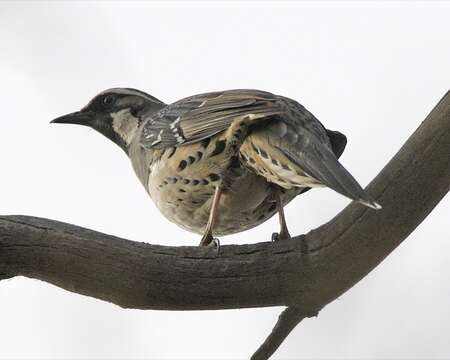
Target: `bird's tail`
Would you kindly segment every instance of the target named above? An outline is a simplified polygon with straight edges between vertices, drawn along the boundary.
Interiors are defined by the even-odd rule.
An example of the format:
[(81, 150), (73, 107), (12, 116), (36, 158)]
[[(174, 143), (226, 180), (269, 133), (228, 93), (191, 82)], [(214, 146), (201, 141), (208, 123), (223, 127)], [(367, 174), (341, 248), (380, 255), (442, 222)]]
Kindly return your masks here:
[(324, 134), (319, 131), (311, 131), (301, 126), (292, 126), (282, 121), (274, 121), (272, 124), (252, 132), (246, 139), (239, 150), (247, 160), (246, 165), (271, 182), (275, 183), (284, 188), (299, 187), (305, 188), (324, 185), (349, 198), (371, 208), (378, 210), (382, 207), (368, 195), (350, 173), (342, 166), (338, 160), (346, 145), (346, 137), (341, 133), (323, 129)]
[(296, 151), (295, 147), (290, 146), (286, 148), (278, 148), (281, 152), (308, 175), (324, 185), (347, 197), (373, 209), (379, 210), (382, 207), (370, 197), (362, 188), (352, 175), (342, 166), (333, 152), (325, 145), (315, 141), (311, 141), (306, 148), (302, 148), (300, 151)]

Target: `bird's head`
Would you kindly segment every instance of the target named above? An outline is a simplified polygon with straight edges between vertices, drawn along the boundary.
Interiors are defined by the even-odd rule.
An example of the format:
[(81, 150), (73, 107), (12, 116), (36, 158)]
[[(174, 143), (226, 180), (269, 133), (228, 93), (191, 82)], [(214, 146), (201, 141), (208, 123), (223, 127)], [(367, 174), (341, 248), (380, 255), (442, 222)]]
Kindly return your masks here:
[(96, 130), (114, 142), (128, 153), (128, 148), (145, 116), (159, 110), (166, 105), (157, 99), (139, 90), (127, 88), (115, 88), (104, 91), (96, 96), (83, 108), (79, 111), (68, 114), (55, 119), (50, 123), (76, 124), (88, 126)]

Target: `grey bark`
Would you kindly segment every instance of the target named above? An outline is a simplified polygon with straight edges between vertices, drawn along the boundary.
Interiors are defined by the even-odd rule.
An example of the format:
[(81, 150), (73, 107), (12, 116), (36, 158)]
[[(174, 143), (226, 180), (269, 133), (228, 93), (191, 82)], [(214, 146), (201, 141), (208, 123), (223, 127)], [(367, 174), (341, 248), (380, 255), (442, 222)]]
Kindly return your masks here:
[(68, 290), (114, 303), (125, 308), (178, 310), (243, 308), (286, 305), (288, 309), (280, 318), (272, 333), (255, 355), (253, 359), (267, 359), (302, 317), (311, 316), (353, 286), (373, 269), (418, 226), (450, 189), (450, 93), (448, 92), (426, 119), (368, 187), (369, 194), (384, 207), (381, 211), (374, 211), (357, 204), (351, 204), (329, 222), (310, 232), (285, 242), (222, 246), (218, 255), (214, 249), (194, 247), (170, 247), (134, 242), (57, 221), (27, 216), (0, 216), (0, 279), (22, 276), (43, 280)]

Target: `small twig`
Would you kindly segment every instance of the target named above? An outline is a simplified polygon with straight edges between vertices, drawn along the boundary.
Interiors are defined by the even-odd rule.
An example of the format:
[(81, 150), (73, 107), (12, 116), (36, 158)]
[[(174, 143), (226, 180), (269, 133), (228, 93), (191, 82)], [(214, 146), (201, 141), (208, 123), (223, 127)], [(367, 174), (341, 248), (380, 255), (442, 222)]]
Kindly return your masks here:
[(252, 354), (251, 360), (265, 360), (269, 359), (272, 354), (276, 351), (281, 344), (294, 328), (306, 317), (315, 316), (316, 314), (312, 315), (308, 315), (303, 311), (297, 308), (290, 306), (285, 309), (280, 315), (277, 322), (274, 327), (272, 331), (263, 343), (253, 355)]

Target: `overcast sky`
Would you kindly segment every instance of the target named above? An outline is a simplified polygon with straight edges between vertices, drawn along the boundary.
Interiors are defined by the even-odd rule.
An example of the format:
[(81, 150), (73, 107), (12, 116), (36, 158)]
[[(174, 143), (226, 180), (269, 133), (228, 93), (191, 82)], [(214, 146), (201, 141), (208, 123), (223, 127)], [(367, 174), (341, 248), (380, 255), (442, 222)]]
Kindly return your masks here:
[[(25, 214), (57, 219), (130, 239), (169, 245), (195, 245), (200, 238), (177, 227), (159, 213), (136, 178), (123, 151), (95, 132), (83, 127), (48, 125), (51, 118), (80, 109), (99, 91), (115, 86), (136, 87), (168, 103), (199, 92), (237, 88), (256, 88), (291, 97), (301, 102), (329, 128), (345, 132), (349, 142), (341, 161), (364, 186), (368, 183), (395, 153), (450, 87), (450, 2), (283, 3), (259, 2), (206, 3), (35, 2), (0, 2), (0, 92), (1, 214)], [(0, 283), (0, 358), (127, 359), (153, 358), (166, 359), (247, 359), (269, 332), (282, 308), (194, 312), (175, 312), (124, 310), (111, 304), (62, 290), (37, 280), (16, 278)], [(450, 203), (448, 195), (414, 233), (373, 272), (318, 315), (295, 328), (273, 359), (340, 359), (450, 358)], [(348, 200), (327, 189), (317, 189), (297, 198), (285, 209), (291, 233), (298, 235), (322, 224), (348, 204)], [(266, 241), (277, 227), (276, 217), (256, 229), (220, 239), (222, 244)]]

